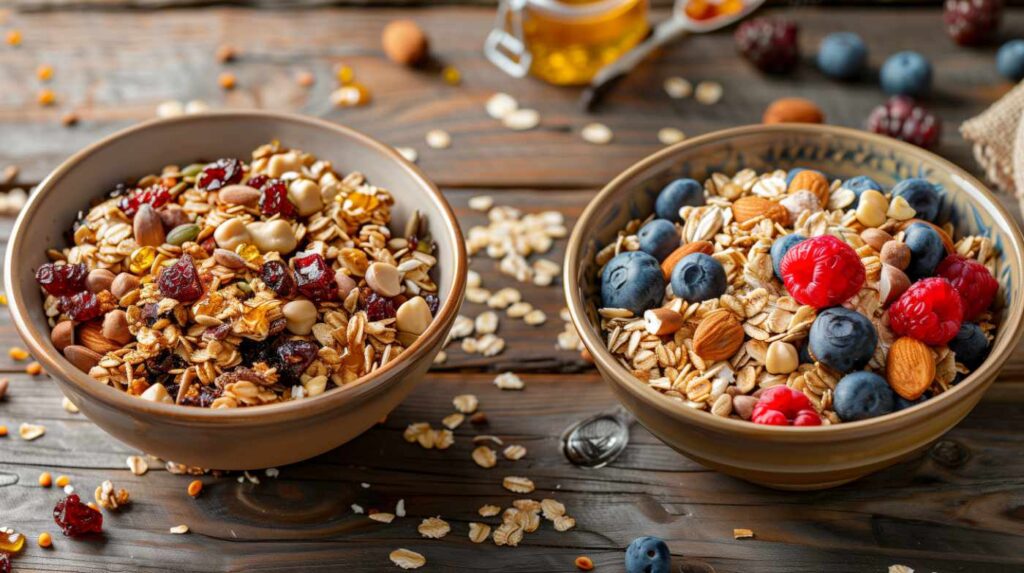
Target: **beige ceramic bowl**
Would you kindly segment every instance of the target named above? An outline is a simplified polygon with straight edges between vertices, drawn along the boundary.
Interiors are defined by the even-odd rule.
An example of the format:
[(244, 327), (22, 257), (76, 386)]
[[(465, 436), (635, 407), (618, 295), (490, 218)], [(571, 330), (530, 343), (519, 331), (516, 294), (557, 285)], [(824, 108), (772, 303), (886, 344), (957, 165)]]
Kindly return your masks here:
[[(645, 427), (670, 446), (709, 467), (753, 482), (784, 489), (814, 489), (839, 485), (908, 458), (932, 442), (968, 414), (994, 379), (1021, 337), (1022, 259), (1024, 244), (1013, 220), (985, 187), (965, 171), (929, 152), (894, 140), (850, 129), (811, 125), (776, 125), (735, 128), (697, 137), (654, 154), (620, 174), (598, 194), (577, 222), (567, 250), (564, 278), (569, 309), (585, 345), (614, 393)], [(908, 176), (923, 176), (943, 186), (946, 218), (955, 222), (958, 234), (981, 234), (991, 237), (1003, 254), (997, 277), (1002, 286), (1000, 305), (1016, 312), (1002, 312), (1002, 321), (987, 362), (952, 389), (917, 406), (878, 418), (833, 426), (803, 428), (763, 426), (697, 411), (663, 396), (630, 374), (605, 348), (596, 313), (600, 297), (594, 256), (631, 218), (644, 218), (653, 212), (653, 200), (667, 181), (683, 176), (703, 180), (710, 172), (734, 173), (747, 166), (760, 171), (798, 167), (815, 168), (839, 179), (868, 174), (887, 187)]]
[[(451, 208), (436, 187), (393, 149), (355, 131), (323, 121), (291, 115), (256, 112), (220, 112), (147, 122), (114, 134), (72, 156), (45, 179), (18, 218), (7, 251), (4, 282), (15, 324), (31, 351), (74, 404), (92, 421), (120, 440), (149, 454), (184, 464), (221, 469), (254, 469), (296, 462), (335, 448), (362, 433), (387, 415), (409, 393), (430, 367), (455, 317), (463, 296), (467, 263), (463, 239)], [(339, 172), (362, 171), (372, 183), (389, 190), (396, 199), (392, 223), (400, 229), (415, 208), (426, 216), (429, 232), (437, 244), (437, 277), (442, 305), (431, 326), (397, 360), (345, 388), (333, 390), (314, 398), (251, 408), (213, 410), (149, 402), (100, 384), (75, 368), (51, 344), (40, 292), (31, 271), (46, 261), (45, 248), (64, 245), (63, 232), (71, 226), (78, 210), (120, 181), (159, 171), (164, 165), (230, 156), (248, 159), (253, 149), (274, 139), (332, 161)]]

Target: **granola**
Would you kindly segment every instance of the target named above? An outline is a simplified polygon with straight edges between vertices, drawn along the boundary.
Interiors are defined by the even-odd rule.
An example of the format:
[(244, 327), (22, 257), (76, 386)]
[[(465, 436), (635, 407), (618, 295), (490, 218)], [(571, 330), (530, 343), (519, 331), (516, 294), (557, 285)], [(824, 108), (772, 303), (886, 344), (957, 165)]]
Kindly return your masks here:
[(439, 306), (438, 288), (431, 275), (436, 259), (420, 213), (414, 212), (403, 229), (391, 228), (392, 195), (357, 172), (342, 175), (327, 161), (275, 141), (257, 148), (248, 163), (231, 158), (181, 167), (172, 165), (127, 185), (121, 184), (81, 214), (72, 231), (72, 246), (46, 251), (52, 261), (37, 271), (56, 345), (70, 361), (99, 382), (148, 400), (211, 408), (246, 407), (311, 397), (351, 383), (394, 360), (426, 330)]

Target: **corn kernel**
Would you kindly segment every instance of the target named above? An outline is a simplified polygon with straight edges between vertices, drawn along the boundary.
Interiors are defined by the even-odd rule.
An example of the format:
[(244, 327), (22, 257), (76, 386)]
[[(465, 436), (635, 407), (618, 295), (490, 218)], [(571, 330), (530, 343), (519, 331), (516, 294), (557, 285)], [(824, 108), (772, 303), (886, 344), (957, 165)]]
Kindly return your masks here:
[(453, 66), (445, 66), (442, 71), (442, 76), (445, 82), (452, 86), (461, 84), (461, 73), (458, 69)]
[(56, 101), (56, 95), (54, 91), (48, 88), (44, 88), (38, 92), (37, 97), (37, 101), (40, 105), (44, 106), (48, 106), (53, 105)]
[(6, 43), (11, 46), (19, 46), (22, 42), (22, 33), (18, 30), (10, 30), (6, 36)]
[(27, 359), (29, 357), (29, 353), (25, 349), (18, 347), (13, 347), (9, 349), (9, 356), (11, 359), (19, 361)]
[(41, 81), (49, 81), (53, 77), (54, 71), (52, 66), (43, 64), (39, 66), (36, 71), (37, 78)]
[(57, 477), (55, 484), (59, 487), (62, 488), (66, 486), (70, 483), (70, 478), (65, 475), (61, 475)]
[(46, 548), (51, 547), (52, 543), (52, 536), (48, 532), (44, 532), (39, 535), (38, 539), (38, 543), (39, 547)]
[(188, 495), (194, 498), (199, 495), (203, 488), (203, 483), (199, 480), (194, 480), (190, 482), (187, 488)]
[(30, 362), (26, 367), (25, 372), (32, 376), (36, 376), (42, 374), (43, 369), (40, 363), (36, 362)]
[(42, 472), (38, 478), (38, 484), (42, 487), (50, 487), (52, 484), (52, 475), (48, 472)]

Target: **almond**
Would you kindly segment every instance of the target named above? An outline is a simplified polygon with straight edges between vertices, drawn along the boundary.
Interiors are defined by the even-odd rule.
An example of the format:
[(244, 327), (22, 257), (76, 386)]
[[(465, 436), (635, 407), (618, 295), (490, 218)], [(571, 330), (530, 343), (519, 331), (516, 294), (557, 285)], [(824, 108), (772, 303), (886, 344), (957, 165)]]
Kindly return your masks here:
[(885, 243), (894, 240), (891, 234), (881, 229), (875, 228), (865, 228), (860, 234), (861, 239), (875, 250), (880, 252), (882, 249)]
[(165, 239), (165, 234), (162, 221), (160, 217), (153, 207), (147, 203), (142, 203), (138, 208), (133, 221), (133, 227), (135, 239), (138, 245), (143, 246), (158, 246), (162, 245)]
[(235, 184), (224, 187), (218, 191), (217, 197), (220, 202), (226, 204), (233, 205), (256, 206), (261, 197), (261, 191), (248, 185)]
[(672, 271), (677, 263), (686, 256), (695, 253), (701, 253), (711, 255), (714, 250), (713, 244), (707, 241), (694, 241), (681, 246), (667, 256), (661, 263), (661, 268), (666, 279), (670, 278)]
[(735, 220), (740, 223), (746, 222), (762, 215), (781, 225), (785, 226), (789, 224), (789, 212), (785, 207), (774, 201), (756, 196), (746, 196), (735, 201), (732, 206), (732, 209)]
[(644, 315), (645, 327), (650, 334), (661, 336), (675, 333), (684, 325), (684, 319), (680, 313), (668, 308), (658, 308), (645, 311)]
[(780, 98), (771, 103), (766, 109), (763, 116), (763, 123), (767, 124), (784, 123), (824, 123), (824, 115), (820, 108), (812, 101), (802, 98), (793, 97), (791, 98)]
[(910, 286), (910, 281), (907, 275), (900, 269), (892, 265), (883, 263), (879, 280), (879, 295), (883, 306), (887, 305), (899, 298)]
[(73, 322), (69, 320), (58, 322), (51, 331), (51, 340), (58, 351), (62, 351), (68, 346), (74, 344), (74, 326)]
[(78, 326), (76, 337), (79, 344), (101, 355), (121, 348), (121, 346), (103, 335), (103, 325), (101, 320), (92, 320)]
[(91, 368), (97, 365), (101, 358), (100, 354), (86, 347), (78, 345), (69, 345), (63, 349), (63, 353), (66, 359), (83, 372), (88, 373)]
[(723, 309), (719, 309), (706, 316), (699, 324), (694, 334), (693, 341), (693, 351), (705, 361), (715, 361), (728, 359), (740, 348), (744, 340), (744, 332), (740, 323), (732, 313)]
[(927, 221), (919, 219), (909, 219), (900, 225), (901, 232), (914, 223), (921, 223), (929, 226), (935, 230), (939, 235), (948, 254), (953, 254), (955, 250), (954, 244), (949, 234), (939, 226)]
[(896, 340), (890, 347), (887, 359), (886, 376), (889, 384), (898, 395), (908, 400), (915, 400), (920, 397), (931, 384), (935, 377), (936, 371), (936, 366), (933, 353), (927, 345), (915, 339), (908, 337), (903, 337)]
[(816, 171), (806, 169), (797, 173), (791, 181), (787, 189), (790, 194), (802, 190), (808, 190), (817, 195), (821, 204), (826, 205), (828, 204), (831, 192), (829, 183), (825, 176)]

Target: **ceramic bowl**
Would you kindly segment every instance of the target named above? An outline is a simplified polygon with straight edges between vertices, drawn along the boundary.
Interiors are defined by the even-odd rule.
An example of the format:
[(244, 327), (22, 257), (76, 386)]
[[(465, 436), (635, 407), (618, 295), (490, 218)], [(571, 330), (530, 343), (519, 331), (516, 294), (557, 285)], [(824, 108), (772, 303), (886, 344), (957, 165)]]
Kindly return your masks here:
[[(258, 112), (220, 112), (152, 121), (126, 129), (80, 151), (58, 167), (41, 184), (17, 219), (6, 255), (4, 283), (16, 327), (33, 354), (82, 413), (114, 437), (146, 453), (187, 465), (223, 469), (254, 469), (292, 463), (328, 451), (352, 439), (385, 417), (413, 388), (429, 368), (458, 312), (465, 288), (466, 260), (464, 242), (454, 215), (441, 193), (421, 172), (391, 148), (353, 130), (323, 121), (292, 115)], [(431, 325), (417, 341), (392, 362), (348, 386), (312, 398), (249, 408), (214, 410), (150, 402), (96, 382), (67, 361), (51, 344), (41, 294), (30, 271), (47, 261), (45, 249), (65, 245), (64, 232), (71, 227), (77, 212), (116, 183), (160, 170), (167, 164), (188, 164), (199, 158), (250, 157), (252, 149), (274, 139), (332, 161), (339, 173), (363, 172), (371, 183), (390, 190), (395, 199), (392, 225), (399, 230), (415, 208), (426, 216), (429, 233), (437, 243), (437, 279), (442, 304)]]
[(653, 200), (666, 182), (682, 176), (703, 180), (712, 172), (731, 174), (748, 167), (760, 171), (801, 167), (819, 169), (836, 179), (868, 174), (887, 187), (910, 176), (925, 177), (943, 187), (944, 219), (954, 221), (958, 233), (989, 236), (1002, 253), (997, 279), (1002, 284), (999, 303), (1004, 308), (1022, 308), (1022, 238), (1010, 215), (981, 183), (960, 168), (925, 150), (887, 138), (845, 128), (810, 125), (755, 126), (716, 132), (682, 142), (646, 158), (619, 175), (594, 198), (577, 223), (567, 250), (564, 278), (569, 310), (585, 345), (614, 393), (647, 429), (676, 450), (715, 470), (776, 488), (809, 489), (836, 486), (906, 459), (938, 438), (971, 411), (1021, 338), (1021, 312), (1005, 312), (987, 361), (949, 391), (906, 410), (863, 421), (808, 428), (765, 426), (697, 411), (664, 396), (637, 379), (606, 350), (596, 313), (600, 300), (595, 253), (615, 239), (617, 231), (633, 218), (644, 218), (653, 212)]

